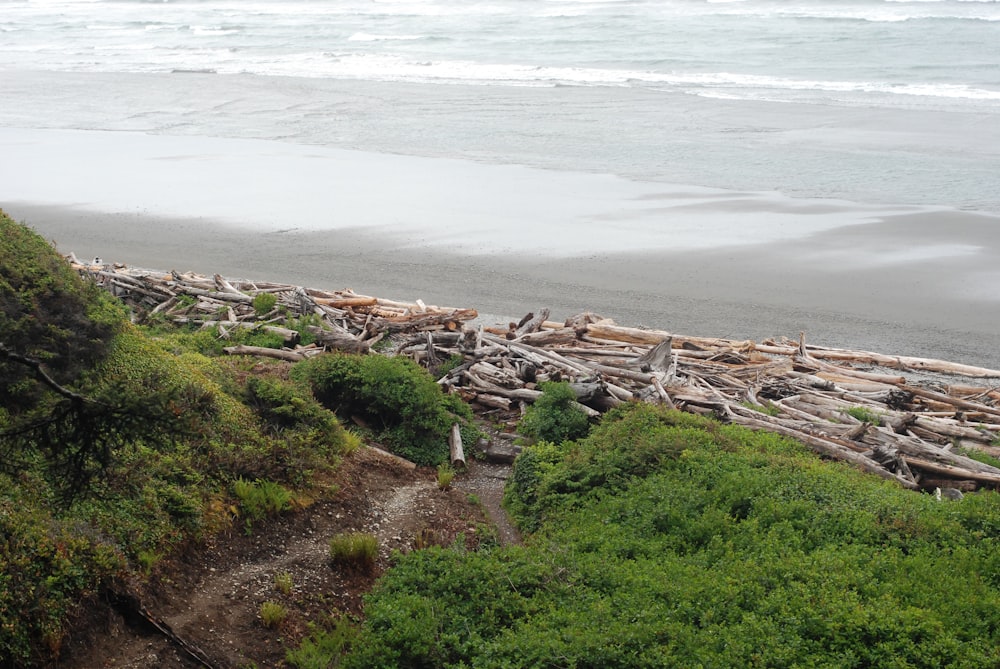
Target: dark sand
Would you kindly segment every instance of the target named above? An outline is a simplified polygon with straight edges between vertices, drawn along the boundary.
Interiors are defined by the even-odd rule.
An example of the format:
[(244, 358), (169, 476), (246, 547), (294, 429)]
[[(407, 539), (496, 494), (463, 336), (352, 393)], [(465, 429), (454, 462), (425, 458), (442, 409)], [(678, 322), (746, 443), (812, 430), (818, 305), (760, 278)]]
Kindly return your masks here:
[(56, 243), (60, 251), (152, 268), (185, 270), (333, 289), (350, 287), (361, 293), (459, 307), (473, 307), (494, 320), (520, 316), (530, 310), (549, 307), (555, 320), (589, 309), (628, 325), (655, 327), (692, 335), (761, 339), (773, 336), (795, 337), (804, 329), (810, 342), (893, 354), (927, 356), (1000, 369), (1000, 229), (995, 218), (959, 212), (934, 212), (889, 217), (880, 222), (829, 229), (801, 238), (756, 245), (678, 252), (659, 250), (563, 258), (525, 257), (517, 254), (471, 255), (405, 241), (369, 228), (322, 231), (253, 231), (193, 217), (171, 219), (139, 214), (112, 214), (69, 207), (6, 202), (3, 209)]
[(638, 181), (607, 175), (347, 150), (274, 141), (135, 133), (0, 128), (0, 207), (54, 241), (61, 251), (156, 269), (173, 269), (334, 289), (350, 288), (378, 296), (477, 309), (495, 319), (510, 319), (547, 306), (557, 320), (588, 309), (629, 325), (655, 327), (685, 334), (753, 339), (806, 334), (810, 343), (920, 356), (1000, 368), (1000, 217), (940, 208), (896, 207)]

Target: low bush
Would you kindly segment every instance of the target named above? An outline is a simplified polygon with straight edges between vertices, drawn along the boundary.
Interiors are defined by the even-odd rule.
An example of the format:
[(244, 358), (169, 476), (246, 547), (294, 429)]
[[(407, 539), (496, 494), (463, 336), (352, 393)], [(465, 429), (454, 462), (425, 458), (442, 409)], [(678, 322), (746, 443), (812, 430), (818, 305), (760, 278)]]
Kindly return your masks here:
[[(708, 428), (715, 428), (708, 420), (646, 404), (628, 406), (608, 413), (588, 437), (577, 442), (565, 442), (560, 445), (545, 441), (526, 447), (516, 462), (509, 486), (508, 503), (513, 505), (523, 529), (530, 530), (538, 526), (549, 511), (578, 504), (591, 491), (621, 490), (634, 478), (654, 472), (663, 462), (677, 458), (685, 449), (707, 446), (716, 438)], [(629, 420), (620, 420), (626, 414)]]
[(576, 404), (576, 395), (567, 382), (547, 382), (541, 384), (542, 394), (528, 409), (525, 415), (518, 424), (518, 432), (532, 441), (547, 441), (556, 443), (585, 437), (590, 427), (588, 416)]
[(291, 508), (292, 496), (290, 491), (277, 483), (265, 480), (257, 480), (252, 482), (239, 478), (233, 484), (233, 492), (239, 502), (242, 514), (248, 522), (248, 528), (252, 522), (261, 520), (269, 516), (276, 515)]
[(264, 317), (274, 309), (277, 303), (277, 296), (272, 293), (267, 293), (261, 292), (254, 296), (252, 303), (253, 308), (257, 317)]
[(471, 421), (471, 410), (456, 396), (444, 394), (429, 374), (412, 360), (399, 357), (390, 358), (376, 355), (364, 356), (333, 353), (314, 357), (296, 364), (291, 371), (293, 380), (308, 383), (319, 401), (345, 419), (358, 418), (372, 428), (375, 438), (383, 442), (396, 454), (422, 465), (436, 465), (445, 460), (448, 454), (447, 438), (451, 425), (456, 422), (467, 423)]
[(302, 641), (298, 648), (288, 650), (286, 654), (286, 662), (297, 669), (331, 669), (339, 666), (341, 657), (357, 635), (357, 628), (344, 618), (336, 618), (324, 627), (311, 626), (310, 633)]
[(584, 440), (558, 445), (542, 442), (526, 449), (509, 484), (508, 499), (516, 500), (538, 527), (525, 546), (474, 552), (431, 548), (402, 555), (368, 600), (362, 632), (342, 666), (528, 667), (558, 665), (577, 667), (794, 667), (995, 667), (1000, 658), (1000, 495), (981, 492), (947, 504), (835, 463), (823, 462), (789, 439), (636, 404), (613, 412)]

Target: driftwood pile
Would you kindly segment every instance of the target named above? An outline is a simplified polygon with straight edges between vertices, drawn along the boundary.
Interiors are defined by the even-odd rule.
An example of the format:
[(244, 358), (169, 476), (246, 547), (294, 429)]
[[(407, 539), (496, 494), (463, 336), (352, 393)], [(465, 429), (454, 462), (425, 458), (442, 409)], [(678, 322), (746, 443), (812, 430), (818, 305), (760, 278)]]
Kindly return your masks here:
[[(438, 307), (421, 302), (407, 303), (360, 295), (349, 289), (342, 291), (323, 291), (286, 284), (229, 280), (217, 274), (211, 277), (196, 274), (135, 269), (122, 265), (82, 264), (71, 254), (68, 258), (74, 268), (88, 276), (131, 307), (141, 320), (163, 319), (179, 325), (193, 325), (215, 330), (221, 339), (228, 339), (235, 329), (260, 329), (283, 337), (284, 347), (279, 349), (238, 345), (224, 349), (229, 354), (257, 355), (293, 361), (298, 361), (330, 349), (354, 353), (367, 353), (371, 346), (387, 336), (430, 331), (459, 331), (463, 323), (478, 317), (476, 310)], [(315, 341), (306, 346), (300, 345), (300, 330), (288, 327), (290, 319), (304, 319)], [(260, 299), (255, 308), (255, 299), (264, 294), (274, 295), (274, 303), (267, 313), (259, 313)]]
[(431, 364), (444, 356), (461, 355), (463, 361), (438, 381), (443, 386), (484, 407), (508, 411), (540, 396), (539, 384), (547, 379), (569, 381), (582, 408), (593, 416), (619, 403), (636, 400), (661, 403), (684, 411), (713, 415), (728, 422), (783, 434), (801, 441), (823, 456), (848, 461), (864, 470), (912, 489), (942, 489), (954, 495), (984, 487), (1000, 489), (1000, 470), (962, 454), (977, 451), (1000, 458), (1000, 390), (982, 381), (1000, 382), (1000, 371), (934, 360), (825, 348), (787, 340), (757, 342), (682, 336), (665, 332), (622, 327), (592, 314), (581, 314), (561, 323), (547, 321), (547, 310), (504, 329), (467, 328), (461, 333), (435, 332), (411, 339), (399, 350)]
[[(384, 300), (347, 291), (322, 291), (282, 284), (226, 280), (222, 277), (134, 270), (122, 266), (84, 265), (70, 257), (75, 266), (134, 307), (140, 316), (215, 329), (223, 339), (236, 328), (266, 328), (285, 337), (284, 349), (232, 346), (226, 353), (261, 355), (296, 361), (329, 349), (363, 353), (383, 337), (392, 337), (396, 350), (433, 370), (448, 361), (451, 367), (438, 384), (486, 411), (519, 412), (541, 395), (540, 384), (548, 379), (570, 382), (581, 409), (593, 416), (628, 400), (659, 403), (685, 411), (716, 416), (722, 420), (795, 438), (825, 457), (842, 460), (911, 489), (941, 490), (954, 495), (984, 487), (1000, 490), (1000, 470), (966, 455), (976, 451), (1000, 458), (1000, 371), (936, 360), (819, 347), (785, 339), (760, 342), (684, 336), (667, 332), (623, 327), (592, 314), (578, 314), (562, 323), (549, 321), (548, 309), (503, 328), (472, 327), (477, 311)], [(288, 327), (288, 317), (310, 317), (316, 342), (304, 347), (298, 343), (299, 332)], [(260, 314), (253, 306), (256, 295), (271, 293), (278, 299), (270, 313)]]

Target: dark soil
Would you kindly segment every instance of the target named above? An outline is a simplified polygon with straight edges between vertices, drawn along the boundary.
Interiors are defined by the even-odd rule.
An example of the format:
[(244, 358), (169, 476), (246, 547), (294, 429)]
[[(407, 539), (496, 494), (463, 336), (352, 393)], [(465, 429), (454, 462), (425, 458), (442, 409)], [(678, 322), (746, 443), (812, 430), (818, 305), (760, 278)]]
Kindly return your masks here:
[[(147, 611), (164, 622), (179, 638), (201, 651), (211, 666), (225, 668), (246, 666), (277, 667), (283, 664), (286, 648), (295, 647), (307, 631), (307, 624), (345, 615), (360, 617), (363, 597), (389, 564), (390, 554), (430, 543), (450, 546), (460, 535), (471, 549), (483, 541), (515, 542), (520, 539), (499, 506), (508, 466), (471, 461), (468, 471), (458, 474), (449, 490), (438, 489), (436, 469), (410, 469), (372, 449), (362, 449), (344, 460), (333, 482), (336, 492), (302, 510), (254, 526), (250, 535), (241, 526), (158, 567), (150, 582), (134, 588)], [(82, 632), (63, 647), (62, 669), (135, 668), (183, 668), (205, 666), (139, 616), (129, 614), (129, 602), (96, 606), (87, 618)], [(340, 532), (367, 531), (379, 537), (379, 563), (370, 574), (334, 567), (329, 558), (329, 539)], [(274, 629), (264, 626), (259, 614), (263, 602), (276, 601), (288, 609), (288, 617)], [(275, 575), (289, 573), (294, 587), (286, 595), (275, 586)]]

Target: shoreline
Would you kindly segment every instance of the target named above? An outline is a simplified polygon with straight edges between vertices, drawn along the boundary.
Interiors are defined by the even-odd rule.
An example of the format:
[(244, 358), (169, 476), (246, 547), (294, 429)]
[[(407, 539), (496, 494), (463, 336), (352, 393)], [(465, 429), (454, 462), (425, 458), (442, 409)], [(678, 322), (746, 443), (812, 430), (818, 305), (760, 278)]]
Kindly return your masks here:
[(467, 307), (513, 319), (548, 306), (556, 320), (589, 310), (623, 323), (695, 335), (757, 340), (805, 333), (810, 343), (1000, 367), (1000, 216), (938, 207), (876, 205), (630, 180), (608, 175), (356, 151), (261, 140), (163, 136), (117, 131), (31, 130), (0, 128), (0, 143), (7, 167), (0, 182), (0, 207), (56, 243), (60, 251), (138, 266), (275, 281)]
[[(61, 252), (137, 266), (284, 282), (334, 290), (352, 288), (361, 293), (474, 308), (485, 314), (514, 319), (543, 307), (551, 308), (553, 321), (589, 310), (631, 326), (656, 328), (691, 335), (761, 340), (806, 332), (807, 341), (820, 345), (941, 359), (1000, 368), (999, 293), (989, 293), (989, 285), (1000, 283), (1000, 233), (990, 217), (967, 214), (943, 230), (933, 213), (894, 218), (864, 226), (847, 226), (801, 240), (763, 246), (725, 248), (695, 252), (638, 251), (570, 258), (522, 258), (515, 255), (469, 255), (429, 246), (414, 248), (365, 230), (263, 232), (243, 230), (205, 219), (167, 219), (135, 214), (110, 214), (50, 205), (3, 203), (6, 212), (54, 242)], [(884, 258), (902, 226), (908, 232), (911, 243), (888, 262), (874, 263), (859, 248)], [(977, 276), (982, 295), (964, 287)]]

